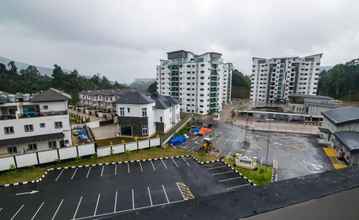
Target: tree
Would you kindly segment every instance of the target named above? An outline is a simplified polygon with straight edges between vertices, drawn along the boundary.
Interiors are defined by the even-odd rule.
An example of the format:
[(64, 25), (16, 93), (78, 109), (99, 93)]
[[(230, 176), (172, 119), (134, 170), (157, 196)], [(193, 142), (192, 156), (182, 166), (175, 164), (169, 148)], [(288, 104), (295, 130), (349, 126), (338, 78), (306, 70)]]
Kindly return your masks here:
[(157, 82), (153, 82), (147, 89), (147, 92), (151, 94), (152, 95), (156, 95), (157, 93)]
[(17, 68), (14, 61), (10, 61), (8, 64), (9, 72), (13, 74), (16, 74), (17, 72)]
[(233, 70), (232, 75), (232, 97), (237, 98), (249, 98), (250, 88), (251, 83), (250, 80), (249, 76), (247, 76), (237, 70)]

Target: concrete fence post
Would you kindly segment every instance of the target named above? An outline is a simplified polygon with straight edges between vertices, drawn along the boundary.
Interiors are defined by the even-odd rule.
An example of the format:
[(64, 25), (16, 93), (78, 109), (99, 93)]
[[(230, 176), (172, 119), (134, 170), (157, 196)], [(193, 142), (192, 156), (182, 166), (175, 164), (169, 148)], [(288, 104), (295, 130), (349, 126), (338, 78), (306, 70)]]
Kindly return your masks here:
[(36, 154), (37, 161), (37, 165), (41, 164), (40, 163), (39, 156), (38, 152), (35, 152)]
[(76, 148), (77, 157), (80, 157), (79, 152), (78, 145), (75, 146)]
[(56, 148), (57, 152), (58, 160), (61, 160), (60, 155), (59, 148)]
[(13, 156), (13, 157), (16, 169), (17, 168), (18, 168), (16, 157), (16, 155)]

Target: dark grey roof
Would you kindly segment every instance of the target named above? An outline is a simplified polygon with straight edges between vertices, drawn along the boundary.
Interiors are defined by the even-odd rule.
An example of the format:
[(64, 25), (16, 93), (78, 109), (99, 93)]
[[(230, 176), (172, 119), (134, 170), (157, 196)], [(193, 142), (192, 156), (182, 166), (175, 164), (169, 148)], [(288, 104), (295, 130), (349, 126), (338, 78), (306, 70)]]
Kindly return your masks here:
[(122, 91), (123, 90), (117, 89), (104, 89), (102, 90), (85, 90), (80, 92), (81, 95), (98, 96), (98, 95), (107, 96), (119, 95)]
[(26, 137), (16, 138), (12, 138), (8, 139), (0, 140), (0, 146), (6, 146), (13, 145), (24, 144), (34, 142), (47, 140), (64, 138), (64, 134), (61, 132), (57, 133), (55, 133), (49, 134), (32, 136)]
[(31, 100), (31, 102), (48, 102), (65, 101), (71, 99), (71, 96), (58, 90), (51, 88), (50, 89), (34, 95), (33, 96)]
[(342, 107), (334, 109), (333, 109), (322, 113), (322, 115), (336, 125), (358, 121), (359, 121), (359, 107)]
[(313, 99), (328, 100), (334, 100), (333, 98), (328, 96), (312, 95), (296, 94), (291, 94), (293, 95), (289, 95), (289, 99), (291, 97), (295, 98), (293, 97), (298, 98), (308, 98)]
[(155, 101), (145, 94), (135, 90), (125, 90), (127, 91), (123, 91), (119, 94), (117, 102), (119, 104), (147, 104), (154, 103)]
[(156, 95), (151, 97), (154, 101), (155, 99), (155, 108), (160, 109), (166, 109), (179, 103), (178, 102), (174, 97), (168, 96)]
[(334, 134), (337, 140), (345, 147), (350, 151), (359, 151), (359, 132), (351, 131), (338, 131), (340, 132), (335, 132)]

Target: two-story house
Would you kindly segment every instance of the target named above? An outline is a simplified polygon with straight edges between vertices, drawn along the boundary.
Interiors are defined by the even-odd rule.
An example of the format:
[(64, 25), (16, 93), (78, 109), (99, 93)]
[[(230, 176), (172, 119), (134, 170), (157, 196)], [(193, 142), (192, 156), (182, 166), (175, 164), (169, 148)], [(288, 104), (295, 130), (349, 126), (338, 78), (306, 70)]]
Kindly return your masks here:
[(56, 89), (52, 89), (36, 94), (32, 96), (28, 95), (19, 95), (3, 94), (0, 98), (0, 155), (13, 154), (18, 154), (44, 150), (68, 146), (72, 144), (71, 137), (71, 128), (69, 120), (68, 107), (68, 100), (72, 97)]
[(137, 136), (141, 137), (146, 136), (152, 136), (157, 133), (164, 133), (168, 131), (180, 121), (180, 106), (176, 99), (169, 96), (163, 96), (159, 95), (150, 97), (138, 91), (132, 90), (123, 91), (119, 96), (116, 107), (116, 113), (118, 117), (119, 127), (119, 134), (122, 136)]

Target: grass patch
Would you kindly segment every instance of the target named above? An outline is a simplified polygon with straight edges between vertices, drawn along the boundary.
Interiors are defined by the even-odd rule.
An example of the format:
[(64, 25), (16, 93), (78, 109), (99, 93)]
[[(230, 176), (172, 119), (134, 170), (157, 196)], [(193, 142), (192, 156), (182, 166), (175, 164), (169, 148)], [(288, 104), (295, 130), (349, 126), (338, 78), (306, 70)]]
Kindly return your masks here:
[(48, 165), (42, 166), (38, 166), (29, 168), (17, 169), (12, 170), (3, 172), (0, 173), (0, 184), (12, 184), (10, 183), (29, 181), (37, 179), (42, 176), (45, 170), (49, 168), (63, 167), (68, 166), (68, 167), (98, 163), (108, 163), (122, 161), (138, 160), (156, 158), (170, 156), (177, 156), (185, 154), (189, 152), (183, 149), (178, 149), (170, 147), (161, 148), (160, 146), (155, 148), (146, 149), (135, 151), (127, 152), (120, 154), (105, 157), (101, 157), (91, 156), (91, 157), (75, 159), (70, 161), (63, 161)]
[(272, 167), (263, 165), (258, 165), (258, 167), (256, 170), (252, 170), (240, 167), (235, 166), (234, 159), (232, 158), (227, 158), (229, 157), (225, 158), (225, 162), (231, 165), (249, 179), (253, 181), (255, 184), (259, 186), (267, 184), (271, 182), (272, 176)]
[(103, 139), (97, 140), (95, 141), (98, 147), (99, 146), (107, 146), (119, 144), (131, 142), (135, 142), (136, 140), (140, 140), (145, 138), (137, 138), (137, 139), (133, 137), (114, 137), (112, 138)]
[(209, 154), (205, 152), (191, 152), (191, 155), (195, 158), (199, 160), (204, 162), (218, 159), (215, 155)]

